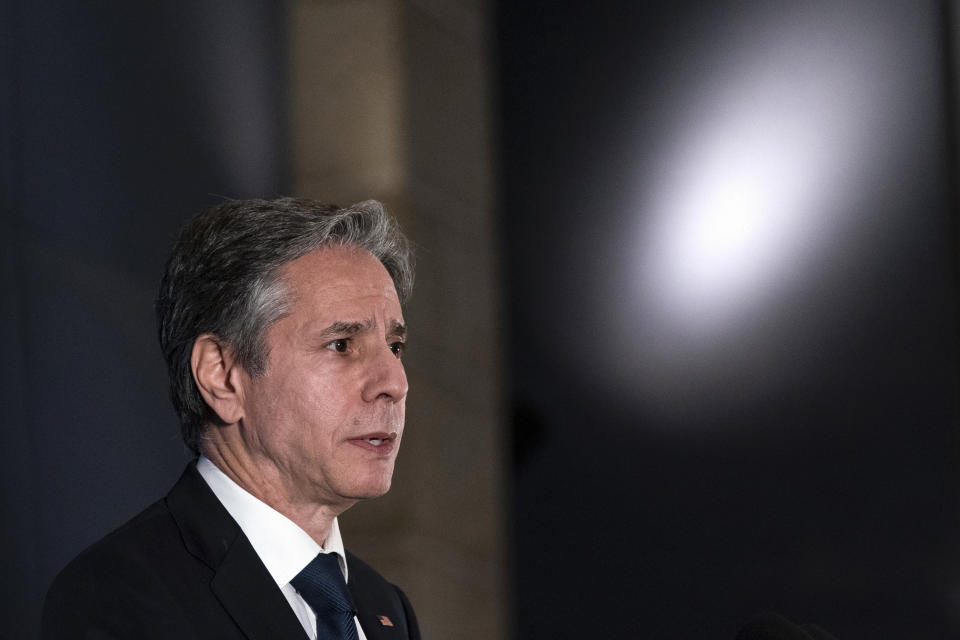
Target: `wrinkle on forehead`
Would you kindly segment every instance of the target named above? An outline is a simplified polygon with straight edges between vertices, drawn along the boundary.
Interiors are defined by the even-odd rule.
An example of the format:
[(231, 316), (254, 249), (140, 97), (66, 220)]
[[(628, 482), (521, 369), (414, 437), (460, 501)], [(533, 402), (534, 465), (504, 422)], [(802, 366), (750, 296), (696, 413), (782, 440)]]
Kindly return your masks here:
[(297, 324), (304, 326), (318, 325), (313, 329), (321, 334), (353, 334), (371, 330), (381, 321), (386, 335), (402, 337), (406, 333), (400, 303), (392, 279), (386, 269), (376, 257), (359, 247), (334, 245), (317, 249), (285, 265), (281, 275), (288, 292), (287, 316), (298, 316)]

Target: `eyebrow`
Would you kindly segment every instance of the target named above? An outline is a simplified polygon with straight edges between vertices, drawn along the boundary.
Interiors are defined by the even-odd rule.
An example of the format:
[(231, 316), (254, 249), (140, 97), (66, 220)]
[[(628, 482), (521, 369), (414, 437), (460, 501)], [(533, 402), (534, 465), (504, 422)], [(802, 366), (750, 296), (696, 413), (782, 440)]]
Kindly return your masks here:
[(400, 338), (405, 338), (407, 333), (407, 329), (405, 325), (401, 322), (396, 320), (392, 320), (389, 327), (388, 335), (393, 336)]
[(365, 330), (369, 330), (373, 325), (372, 319), (360, 322), (342, 321), (337, 321), (323, 329), (320, 333), (321, 337), (351, 336), (359, 333)]
[[(331, 338), (339, 336), (352, 336), (371, 329), (375, 326), (375, 322), (372, 318), (362, 321), (337, 321), (323, 329), (320, 333), (321, 337), (326, 338)], [(406, 336), (407, 330), (405, 325), (401, 321), (393, 320), (389, 326), (388, 335), (403, 338)]]

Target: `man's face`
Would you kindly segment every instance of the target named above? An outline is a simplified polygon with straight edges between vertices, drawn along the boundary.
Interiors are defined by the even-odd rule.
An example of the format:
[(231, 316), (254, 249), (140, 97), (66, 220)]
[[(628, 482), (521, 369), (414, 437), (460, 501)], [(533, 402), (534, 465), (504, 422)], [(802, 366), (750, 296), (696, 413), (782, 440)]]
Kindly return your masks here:
[(281, 275), (289, 291), (289, 315), (274, 323), (266, 333), (267, 363), (265, 374), (252, 379), (244, 374), (242, 436), (249, 454), (274, 477), (265, 479), (281, 483), (292, 500), (346, 507), (358, 499), (380, 496), (388, 491), (404, 426), (407, 381), (400, 357), (405, 335), (400, 303), (392, 281), (384, 266), (369, 253), (354, 247), (335, 246), (314, 251), (286, 265)]

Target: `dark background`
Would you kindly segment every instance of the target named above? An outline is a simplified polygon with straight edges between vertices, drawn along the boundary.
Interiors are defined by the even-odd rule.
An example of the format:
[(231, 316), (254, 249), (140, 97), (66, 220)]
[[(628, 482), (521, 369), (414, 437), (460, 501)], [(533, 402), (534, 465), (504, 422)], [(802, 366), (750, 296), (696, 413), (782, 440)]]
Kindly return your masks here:
[[(491, 6), (501, 202), (498, 222), (504, 255), (506, 358), (513, 456), (507, 512), (513, 568), (510, 601), (516, 638), (731, 638), (752, 613), (774, 609), (797, 621), (815, 621), (843, 639), (960, 637), (958, 551), (956, 208), (955, 6), (947, 2), (626, 2), (502, 2)], [(2, 412), (0, 481), (1, 637), (33, 638), (43, 593), (55, 572), (80, 549), (165, 491), (184, 463), (154, 336), (151, 304), (168, 245), (186, 216), (221, 197), (273, 196), (289, 191), (283, 8), (272, 3), (36, 3), (0, 2), (0, 159), (3, 217)], [(698, 189), (697, 145), (717, 128), (723, 168), (740, 162), (776, 218), (783, 200), (800, 200), (789, 235), (768, 251), (760, 235), (739, 252), (767, 256), (752, 280), (764, 295), (709, 289), (673, 308), (658, 295), (687, 286), (657, 265), (670, 243), (671, 197)], [(782, 113), (796, 120), (799, 138), (778, 137)], [(799, 191), (778, 192), (791, 170), (802, 176)]]
[(167, 252), (181, 223), (192, 213), (223, 198), (285, 193), (283, 9), (270, 3), (80, 3), (0, 1), (0, 35), (4, 93), (0, 110), (3, 216), (2, 411), (0, 485), (0, 582), (3, 586), (0, 638), (34, 638), (43, 596), (54, 574), (82, 549), (165, 493), (189, 458), (179, 441), (179, 428), (166, 394), (166, 372), (156, 341), (152, 307)]
[[(517, 638), (732, 638), (743, 622), (758, 611), (775, 610), (798, 622), (814, 621), (841, 638), (958, 638), (956, 348), (955, 133), (946, 4), (889, 2), (499, 3), (502, 225), (507, 257), (514, 451), (515, 578)], [(755, 189), (773, 188), (763, 215), (777, 216), (782, 172), (791, 172), (793, 138), (776, 129), (784, 117), (796, 117), (820, 164), (796, 169), (818, 194), (784, 193), (805, 203), (790, 234), (757, 269), (757, 298), (713, 288), (666, 311), (650, 274), (658, 272), (663, 289), (693, 286), (657, 269), (664, 250), (638, 227), (669, 243), (677, 238), (655, 234), (673, 210), (651, 194), (689, 195), (709, 173), (740, 166)], [(695, 150), (714, 130), (727, 152), (719, 166), (701, 168)], [(690, 132), (703, 131), (687, 155), (669, 153)], [(761, 236), (740, 253), (764, 253)]]

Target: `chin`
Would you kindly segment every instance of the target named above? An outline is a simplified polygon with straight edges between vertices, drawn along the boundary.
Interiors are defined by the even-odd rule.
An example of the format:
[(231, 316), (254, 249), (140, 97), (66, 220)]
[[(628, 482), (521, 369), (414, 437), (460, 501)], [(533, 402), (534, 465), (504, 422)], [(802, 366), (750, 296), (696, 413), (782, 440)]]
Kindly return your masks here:
[(380, 486), (373, 489), (364, 497), (369, 498), (377, 498), (382, 496), (389, 492), (390, 487), (392, 482), (388, 481)]
[(391, 487), (392, 483), (392, 478), (388, 477), (384, 479), (372, 479), (367, 482), (358, 483), (349, 491), (345, 492), (345, 495), (349, 495), (352, 499), (363, 500), (381, 497), (387, 493)]

